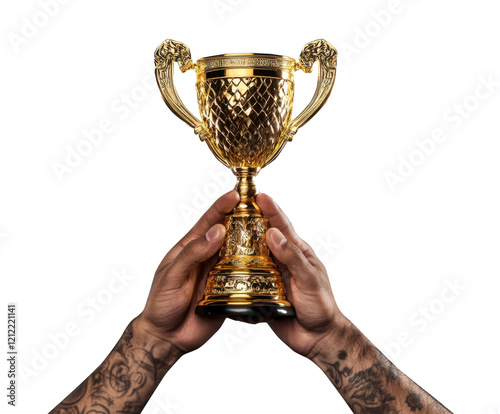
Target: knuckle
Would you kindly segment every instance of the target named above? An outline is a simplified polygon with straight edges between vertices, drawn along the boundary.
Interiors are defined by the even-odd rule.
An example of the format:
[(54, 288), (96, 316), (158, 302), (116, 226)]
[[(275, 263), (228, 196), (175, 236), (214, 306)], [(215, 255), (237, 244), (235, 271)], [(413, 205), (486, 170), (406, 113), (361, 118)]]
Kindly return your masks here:
[(287, 254), (290, 258), (295, 260), (301, 258), (302, 258), (302, 253), (297, 245), (289, 241), (288, 241), (284, 244), (284, 248), (286, 249)]
[(302, 240), (300, 241), (301, 245), (301, 249), (305, 257), (316, 257), (315, 253), (311, 246), (306, 242)]
[(182, 253), (182, 255), (186, 257), (187, 258), (194, 258), (198, 256), (200, 251), (200, 246), (198, 240), (194, 240), (190, 242), (183, 248)]
[(220, 198), (213, 203), (213, 209), (217, 214), (221, 214), (221, 215), (225, 213), (224, 204), (224, 199)]

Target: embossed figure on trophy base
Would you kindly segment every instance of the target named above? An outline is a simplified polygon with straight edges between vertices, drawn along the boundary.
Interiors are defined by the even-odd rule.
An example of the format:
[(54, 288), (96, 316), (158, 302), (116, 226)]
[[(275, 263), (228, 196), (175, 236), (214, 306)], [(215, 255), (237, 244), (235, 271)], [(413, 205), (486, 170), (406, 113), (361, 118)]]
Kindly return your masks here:
[[(156, 77), (165, 103), (177, 116), (193, 128), (219, 161), (232, 170), (238, 179), (236, 189), (240, 196), (240, 202), (225, 220), (226, 238), (220, 251), (218, 263), (209, 273), (203, 298), (196, 309), (196, 313), (202, 315), (225, 315), (256, 322), (294, 315), (294, 308), (286, 296), (286, 290), (279, 271), (272, 259), (264, 237), (269, 225), (255, 201), (257, 191), (253, 180), (260, 170), (276, 158), (302, 125), (309, 121), (324, 104), (330, 94), (335, 79), (337, 56), (336, 50), (325, 40), (310, 42), (303, 48), (298, 62), (286, 56), (265, 54), (225, 54), (200, 59), (193, 64), (188, 46), (172, 40), (166, 40), (155, 51)], [(315, 61), (319, 61), (318, 82), (315, 93), (310, 103), (296, 118), (291, 120), (294, 92), (294, 72), (299, 69), (309, 73)], [(173, 84), (173, 62), (178, 62), (182, 72), (195, 68), (197, 75), (196, 89), (202, 120), (198, 119), (183, 105)]]

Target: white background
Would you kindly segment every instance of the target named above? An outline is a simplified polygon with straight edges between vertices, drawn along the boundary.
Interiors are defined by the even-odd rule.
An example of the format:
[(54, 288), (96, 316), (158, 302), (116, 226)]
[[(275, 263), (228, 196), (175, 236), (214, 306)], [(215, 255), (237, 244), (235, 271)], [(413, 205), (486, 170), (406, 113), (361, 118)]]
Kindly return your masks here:
[[(47, 412), (88, 375), (109, 352), (130, 320), (142, 310), (154, 272), (162, 257), (217, 196), (230, 189), (235, 182), (186, 125), (169, 112), (153, 82), (153, 51), (167, 37), (189, 45), (193, 58), (228, 52), (266, 52), (298, 57), (304, 43), (323, 37), (339, 49), (337, 80), (328, 104), (296, 136), (277, 160), (257, 177), (259, 189), (272, 195), (290, 217), (300, 235), (314, 246), (328, 268), (337, 300), (343, 312), (408, 375), (456, 413), (500, 413), (499, 378), (500, 201), (499, 188), (500, 27), (498, 2), (490, 0), (460, 1), (453, 0), (299, 1), (224, 0), (218, 1), (63, 1), (48, 14), (37, 0), (3, 2), (0, 11), (1, 32), (0, 267), (2, 304), (18, 303), (20, 380), (17, 413)], [(182, 358), (165, 377), (144, 413), (241, 412), (329, 413), (350, 411), (322, 372), (314, 364), (290, 351), (265, 325), (249, 326), (230, 321), (201, 349)], [(295, 114), (308, 103), (315, 87), (316, 75), (297, 73)], [(183, 75), (176, 69), (176, 86), (187, 105), (197, 114), (193, 71)], [(76, 149), (90, 151), (59, 177), (53, 168)], [(108, 127), (100, 143), (89, 146), (84, 134), (103, 124)], [(435, 129), (445, 130), (446, 138), (433, 146), (428, 142)], [(68, 340), (63, 333), (68, 325), (77, 331)], [(386, 177), (391, 173), (400, 180), (392, 188)], [(0, 373), (2, 391), (7, 382), (6, 367)], [(97, 298), (98, 312), (89, 307), (90, 298)], [(481, 84), (489, 79), (497, 83), (488, 90)], [(422, 153), (417, 142), (427, 142), (427, 154)], [(419, 165), (401, 169), (404, 161)], [(120, 292), (110, 293), (109, 283)]]

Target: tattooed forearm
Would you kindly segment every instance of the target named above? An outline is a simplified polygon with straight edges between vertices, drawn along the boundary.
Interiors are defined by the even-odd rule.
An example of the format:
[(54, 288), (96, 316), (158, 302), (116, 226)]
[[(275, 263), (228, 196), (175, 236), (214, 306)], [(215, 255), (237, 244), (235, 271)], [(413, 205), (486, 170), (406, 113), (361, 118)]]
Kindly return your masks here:
[(344, 346), (340, 351), (330, 352), (333, 356), (321, 357), (317, 362), (333, 384), (343, 397), (353, 412), (357, 414), (369, 414), (373, 413), (382, 414), (408, 413), (429, 414), (446, 414), (452, 413), (423, 390), (395, 367), (391, 362), (356, 329), (353, 337), (347, 338), (344, 342)]
[(131, 414), (140, 413), (163, 377), (176, 360), (175, 356), (169, 355), (165, 356), (151, 345), (144, 343), (143, 339), (134, 334), (134, 320), (128, 326), (120, 339), (104, 362), (81, 384), (64, 400), (48, 414)]

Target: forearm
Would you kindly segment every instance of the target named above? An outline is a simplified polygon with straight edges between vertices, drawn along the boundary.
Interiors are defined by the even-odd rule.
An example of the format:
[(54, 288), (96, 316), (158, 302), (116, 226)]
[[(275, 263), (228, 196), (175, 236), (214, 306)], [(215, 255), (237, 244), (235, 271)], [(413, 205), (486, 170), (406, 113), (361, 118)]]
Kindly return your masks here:
[(451, 412), (447, 409), (400, 371), (346, 318), (337, 331), (324, 342), (311, 358), (325, 373), (354, 413), (406, 413), (439, 414)]
[(137, 413), (141, 412), (163, 377), (181, 355), (179, 351), (174, 348), (156, 340), (149, 335), (139, 316), (128, 325), (122, 336), (109, 355), (99, 367), (63, 401), (49, 413), (52, 414), (78, 414), (97, 413), (101, 414), (126, 413)]

